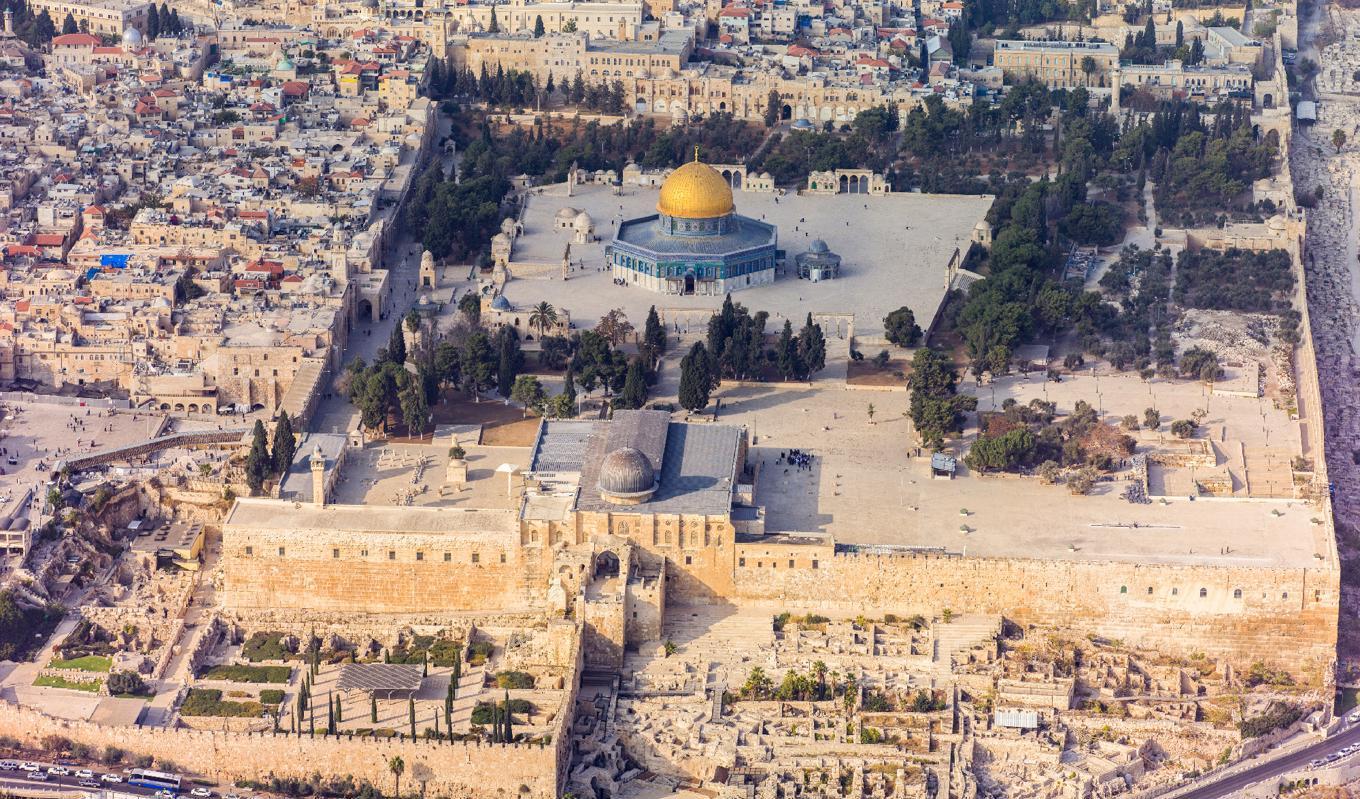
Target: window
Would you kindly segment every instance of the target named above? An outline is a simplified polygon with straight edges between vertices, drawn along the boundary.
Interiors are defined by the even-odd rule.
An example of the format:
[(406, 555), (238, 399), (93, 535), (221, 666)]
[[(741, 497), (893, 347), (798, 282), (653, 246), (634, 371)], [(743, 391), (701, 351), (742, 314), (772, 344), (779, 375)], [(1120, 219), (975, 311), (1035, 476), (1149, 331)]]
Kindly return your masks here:
[(396, 559), (396, 554), (394, 550), (389, 550), (388, 555), (390, 561)]
[(1234, 599), (1242, 599), (1242, 591), (1239, 587), (1238, 589), (1234, 589), (1233, 596)]
[(333, 548), (332, 553), (333, 559), (339, 559), (340, 555), (340, 550), (337, 548)]
[(475, 552), (471, 554), (471, 562), (475, 564), (480, 563), (480, 558), (479, 553)]
[(444, 562), (451, 562), (451, 554), (452, 553), (448, 552), (443, 553), (443, 558)]
[(1120, 589), (1120, 594), (1127, 594), (1128, 592), (1127, 586), (1121, 586)]
[(499, 562), (503, 564), (507, 562), (507, 556), (503, 551), (499, 556)]
[(1281, 597), (1283, 599), (1287, 600), (1288, 598), (1288, 592), (1282, 592)]
[(253, 546), (246, 546), (244, 551), (246, 556), (253, 556)]
[(788, 566), (789, 568), (793, 568), (795, 567), (795, 563), (793, 559), (788, 560)]
[(1202, 587), (1199, 591), (1199, 598), (1207, 598), (1207, 589)]
[(818, 569), (819, 567), (818, 560), (812, 560), (811, 563), (811, 568), (814, 569)]
[(368, 553), (369, 554), (367, 549), (364, 549), (360, 551), (361, 558), (362, 557), (368, 557)]
[(415, 554), (415, 561), (423, 561), (423, 552), (417, 551)]
[(685, 558), (685, 564), (688, 565), (692, 565), (692, 556), (686, 555)]
[(1179, 592), (1178, 588), (1177, 588), (1172, 587), (1171, 592), (1172, 596), (1177, 596)]
[(285, 548), (283, 547), (279, 547), (278, 550), (278, 555), (281, 557), (285, 556)]
[[(739, 558), (739, 567), (745, 567), (746, 564), (744, 556), (743, 558)], [(247, 554), (249, 554), (249, 548), (247, 548)]]
[(1147, 593), (1148, 595), (1152, 595), (1154, 591), (1153, 587), (1149, 586), (1148, 588), (1147, 586)]

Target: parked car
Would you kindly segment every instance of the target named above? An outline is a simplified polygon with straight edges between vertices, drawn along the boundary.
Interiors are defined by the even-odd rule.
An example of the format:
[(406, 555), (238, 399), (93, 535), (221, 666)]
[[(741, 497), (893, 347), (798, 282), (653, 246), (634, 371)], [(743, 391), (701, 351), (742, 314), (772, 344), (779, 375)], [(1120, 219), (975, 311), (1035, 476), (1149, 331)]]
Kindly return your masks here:
[(40, 766), (36, 763), (30, 761), (26, 761), (20, 765), (20, 769), (27, 772), (35, 772), (40, 771)]
[(99, 788), (100, 784), (96, 781), (91, 779), (80, 780), (79, 785), (80, 787), (91, 788)]
[(13, 771), (19, 769), (19, 764), (14, 761), (4, 760), (6, 761), (0, 761), (0, 770), (7, 771)]
[(48, 778), (48, 774), (42, 771), (34, 771), (27, 774), (27, 779), (41, 781), (46, 781)]
[(60, 776), (67, 776), (71, 773), (69, 769), (63, 766), (52, 766), (48, 767), (47, 772), (49, 775)]
[(106, 783), (113, 784), (120, 783), (123, 781), (122, 777), (116, 774), (107, 773), (100, 776), (100, 780)]
[(207, 799), (213, 795), (209, 789), (201, 787), (195, 787), (190, 792), (190, 796), (197, 797), (200, 799)]
[(93, 772), (88, 769), (82, 769), (75, 772), (75, 776), (79, 779), (88, 780), (92, 780), (94, 776)]

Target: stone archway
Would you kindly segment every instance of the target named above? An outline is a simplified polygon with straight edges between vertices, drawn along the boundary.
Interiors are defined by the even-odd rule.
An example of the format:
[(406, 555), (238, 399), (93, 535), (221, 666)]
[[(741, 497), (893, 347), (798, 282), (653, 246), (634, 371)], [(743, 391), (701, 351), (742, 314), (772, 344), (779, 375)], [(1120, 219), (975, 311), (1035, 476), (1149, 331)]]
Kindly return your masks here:
[(620, 562), (618, 557), (613, 551), (605, 551), (597, 555), (595, 559), (593, 575), (596, 577), (618, 577), (620, 570)]
[(792, 107), (788, 103), (782, 105), (781, 114), (781, 119), (785, 121), (791, 120), (793, 113)]
[(356, 310), (357, 316), (360, 321), (367, 321), (371, 322), (373, 319), (373, 307), (371, 301), (367, 299), (361, 299), (358, 304)]

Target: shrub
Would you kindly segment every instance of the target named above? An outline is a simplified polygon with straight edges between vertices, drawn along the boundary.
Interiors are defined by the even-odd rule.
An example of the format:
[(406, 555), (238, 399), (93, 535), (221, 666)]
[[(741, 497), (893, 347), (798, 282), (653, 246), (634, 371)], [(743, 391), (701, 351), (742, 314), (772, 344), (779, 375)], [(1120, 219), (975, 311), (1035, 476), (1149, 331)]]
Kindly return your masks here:
[(242, 702), (222, 700), (222, 691), (215, 689), (202, 689), (196, 688), (190, 690), (180, 709), (181, 716), (233, 717), (260, 717), (264, 711), (262, 704), (254, 701)]
[[(491, 724), (492, 719), (492, 702), (478, 702), (471, 715), (471, 723), (483, 725)], [(536, 709), (532, 702), (522, 699), (510, 699), (509, 704), (512, 715), (517, 714), (530, 714)], [(505, 701), (499, 701), (495, 703), (499, 711), (503, 711), (505, 707)]]
[(284, 697), (284, 691), (281, 689), (265, 689), (260, 691), (259, 699), (262, 704), (269, 705), (276, 705), (282, 702)]
[(1267, 709), (1259, 715), (1249, 718), (1244, 718), (1238, 723), (1239, 731), (1244, 738), (1250, 738), (1259, 737), (1292, 724), (1304, 715), (1305, 708), (1274, 700)]
[(141, 695), (146, 693), (147, 687), (141, 676), (134, 672), (124, 671), (122, 672), (114, 672), (109, 675), (108, 682), (109, 693), (115, 695)]
[(203, 674), (203, 679), (247, 683), (287, 683), (291, 674), (291, 668), (286, 666), (219, 665), (211, 668)]
[(519, 671), (501, 671), (495, 675), (495, 683), (498, 688), (507, 689), (522, 689), (533, 688), (535, 684), (535, 678), (531, 675), (525, 672)]
[(1193, 420), (1189, 420), (1181, 419), (1173, 422), (1170, 427), (1171, 433), (1178, 438), (1185, 439), (1193, 436), (1198, 426)]
[(290, 650), (284, 646), (285, 633), (277, 632), (257, 632), (248, 639), (242, 647), (242, 656), (252, 662), (258, 662), (264, 660), (287, 660), (292, 656), (296, 654), (295, 650)]
[(494, 651), (494, 643), (483, 641), (477, 641), (469, 645), (468, 652), (468, 656), (467, 660), (468, 664), (473, 666), (485, 664)]

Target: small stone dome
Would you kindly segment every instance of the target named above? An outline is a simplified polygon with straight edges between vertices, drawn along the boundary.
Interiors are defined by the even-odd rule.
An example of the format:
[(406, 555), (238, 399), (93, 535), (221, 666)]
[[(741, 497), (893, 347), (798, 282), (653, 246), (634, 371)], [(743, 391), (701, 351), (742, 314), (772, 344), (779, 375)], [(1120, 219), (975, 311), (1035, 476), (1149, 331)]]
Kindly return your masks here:
[(127, 27), (122, 34), (121, 41), (124, 46), (133, 47), (140, 47), (144, 42), (144, 37), (140, 30), (134, 27)]
[(574, 218), (580, 212), (576, 209), (569, 206), (564, 206), (556, 213), (555, 218), (558, 220), (565, 222)]
[(829, 252), (829, 248), (825, 241), (820, 239), (814, 239), (811, 243), (808, 251), (814, 253), (825, 253)]
[(590, 231), (593, 227), (593, 221), (589, 214), (583, 211), (576, 215), (573, 221), (573, 225), (576, 230), (584, 232)]
[(492, 308), (499, 311), (508, 311), (512, 310), (512, 307), (508, 300), (502, 295), (497, 295), (493, 300), (491, 304)]
[(601, 464), (597, 486), (604, 498), (608, 501), (624, 504), (644, 502), (652, 495), (656, 486), (656, 474), (651, 464), (643, 453), (633, 447), (622, 447), (607, 454)]

